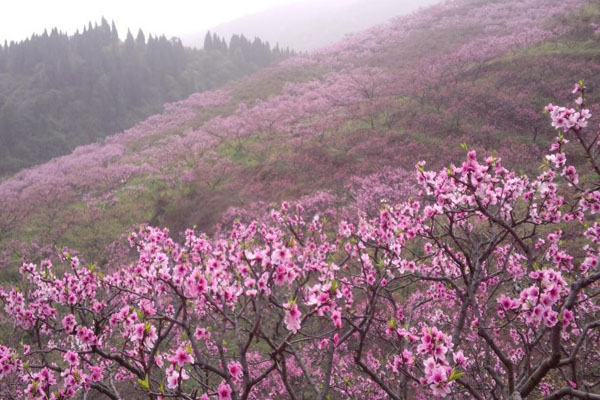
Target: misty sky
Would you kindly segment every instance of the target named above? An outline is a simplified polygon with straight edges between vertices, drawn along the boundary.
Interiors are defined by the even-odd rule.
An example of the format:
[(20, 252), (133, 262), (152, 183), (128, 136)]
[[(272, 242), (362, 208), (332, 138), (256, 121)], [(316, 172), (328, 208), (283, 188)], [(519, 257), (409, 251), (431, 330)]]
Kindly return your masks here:
[[(140, 26), (146, 34), (165, 34), (169, 36), (179, 36), (208, 29), (220, 23), (248, 14), (259, 12), (274, 6), (297, 2), (297, 0), (95, 0), (3, 0), (0, 15), (0, 41), (22, 40), (34, 33), (42, 33), (44, 29), (50, 29), (56, 26), (61, 30), (70, 33), (82, 28), (87, 21), (99, 21), (102, 16), (115, 21), (122, 39), (125, 35), (128, 27), (135, 34)], [(340, 1), (338, 0), (322, 0), (326, 1)]]

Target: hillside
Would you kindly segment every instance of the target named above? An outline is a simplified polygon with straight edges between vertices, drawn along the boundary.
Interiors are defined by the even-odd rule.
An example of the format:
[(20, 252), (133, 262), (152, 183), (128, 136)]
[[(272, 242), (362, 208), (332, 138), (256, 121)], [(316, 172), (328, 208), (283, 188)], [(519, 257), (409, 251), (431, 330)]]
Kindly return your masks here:
[(102, 19), (101, 24), (87, 27), (71, 36), (61, 33), (56, 29), (18, 43), (13, 42), (0, 45), (0, 177), (20, 169), (45, 162), (54, 157), (67, 154), (78, 146), (91, 143), (117, 131), (127, 128), (155, 113), (162, 111), (163, 103), (182, 99), (195, 92), (216, 88), (228, 81), (248, 74), (291, 55), (289, 51), (280, 51), (257, 39), (252, 42), (245, 40), (229, 43), (219, 37), (214, 37), (215, 45), (202, 50), (185, 49), (178, 38), (145, 36), (141, 29), (135, 38), (129, 31), (122, 41), (115, 26)]
[[(376, 25), (384, 23), (394, 16), (405, 15), (423, 7), (433, 4), (437, 0), (354, 0), (332, 1), (305, 0), (294, 3), (273, 8), (257, 14), (247, 16), (213, 27), (211, 31), (225, 37), (241, 33), (249, 37), (257, 36), (272, 43), (288, 46), (297, 51), (309, 51), (332, 44), (343, 39), (345, 35), (355, 33)], [(203, 45), (204, 33), (198, 33), (194, 35), (183, 35), (182, 39), (186, 45), (199, 47)]]
[(425, 160), (435, 168), (458, 158), (463, 151), (456, 143), (463, 142), (488, 154), (500, 152), (506, 165), (533, 170), (553, 133), (541, 114), (543, 104), (565, 98), (573, 76), (585, 78), (590, 87), (589, 97), (595, 100), (599, 66), (598, 5), (582, 1), (510, 1), (503, 3), (466, 0), (436, 6), (351, 37), (331, 47), (306, 55), (298, 56), (215, 91), (192, 95), (186, 100), (167, 105), (163, 114), (156, 115), (124, 132), (106, 138), (105, 142), (77, 148), (73, 153), (19, 173), (0, 184), (0, 197), (4, 205), (0, 211), (0, 236), (4, 264), (17, 264), (23, 255), (39, 254), (56, 245), (76, 248), (100, 264), (109, 263), (104, 247), (141, 222), (170, 227), (176, 233), (194, 225), (212, 232), (229, 208), (263, 209), (273, 202), (308, 195), (324, 190), (332, 194), (348, 193), (350, 182), (389, 167), (395, 171), (411, 171), (418, 160)]

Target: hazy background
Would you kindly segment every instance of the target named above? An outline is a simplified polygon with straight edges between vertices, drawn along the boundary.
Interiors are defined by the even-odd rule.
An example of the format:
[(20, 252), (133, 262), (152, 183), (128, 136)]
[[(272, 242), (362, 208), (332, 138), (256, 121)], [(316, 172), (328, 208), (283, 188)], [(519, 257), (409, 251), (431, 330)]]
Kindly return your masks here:
[(54, 27), (71, 35), (90, 21), (100, 21), (101, 16), (114, 21), (123, 38), (128, 28), (135, 34), (141, 28), (147, 34), (164, 34), (168, 37), (175, 36), (182, 38), (184, 45), (202, 47), (206, 31), (211, 30), (228, 39), (231, 35), (241, 33), (251, 38), (257, 36), (272, 43), (276, 42), (300, 51), (309, 50), (335, 42), (345, 35), (386, 21), (394, 16), (409, 13), (420, 7), (432, 4), (437, 0), (227, 0), (209, 1), (173, 0), (166, 2), (159, 0), (115, 0), (93, 1), (71, 0), (22, 0), (18, 1), (5, 1), (0, 16), (0, 41), (22, 40), (34, 33), (40, 34)]
[[(291, 4), (281, 4), (263, 11), (248, 15), (221, 24), (211, 29), (220, 35), (226, 37), (242, 32), (246, 35), (252, 37), (257, 36), (272, 43), (277, 42), (284, 46), (288, 46), (298, 51), (304, 51), (311, 50), (334, 43), (342, 39), (347, 34), (363, 30), (375, 25), (383, 23), (396, 16), (404, 15), (414, 11), (423, 6), (434, 4), (440, 0), (306, 0), (295, 2)], [(182, 39), (184, 44), (192, 46), (202, 46), (203, 33), (199, 32), (195, 35), (184, 35)]]
[(206, 30), (218, 24), (252, 13), (260, 12), (274, 6), (293, 3), (298, 0), (226, 0), (210, 1), (171, 0), (167, 2), (162, 0), (19, 0), (3, 0), (0, 16), (0, 40), (22, 40), (34, 33), (41, 33), (46, 29), (56, 27), (70, 34), (81, 28), (89, 21), (99, 21), (102, 16), (109, 20), (114, 20), (123, 35), (129, 27), (134, 34), (141, 27), (146, 34), (164, 34), (168, 36), (180, 36)]

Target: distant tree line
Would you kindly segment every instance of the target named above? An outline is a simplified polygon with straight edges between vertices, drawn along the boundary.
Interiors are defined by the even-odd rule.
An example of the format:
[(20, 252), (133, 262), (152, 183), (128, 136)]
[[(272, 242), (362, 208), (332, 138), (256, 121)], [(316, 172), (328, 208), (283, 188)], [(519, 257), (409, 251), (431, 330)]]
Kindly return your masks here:
[(100, 24), (91, 24), (70, 36), (55, 29), (19, 42), (0, 44), (0, 176), (46, 161), (53, 157), (67, 153), (77, 146), (89, 143), (131, 126), (138, 121), (161, 110), (163, 103), (180, 99), (194, 92), (215, 88), (234, 78), (242, 76), (291, 55), (292, 51), (271, 46), (257, 38), (251, 41), (242, 36), (235, 35), (228, 44), (225, 39), (209, 33), (204, 50), (185, 48), (179, 39), (145, 35), (141, 29), (135, 37), (128, 31), (124, 41), (120, 39), (114, 23), (110, 24), (103, 18)]
[(218, 51), (227, 54), (234, 59), (234, 61), (240, 63), (249, 62), (261, 66), (265, 66), (272, 58), (279, 59), (291, 56), (292, 52), (289, 48), (281, 49), (278, 44), (271, 50), (269, 42), (264, 42), (256, 36), (252, 42), (243, 35), (232, 35), (228, 46), (224, 38), (221, 38), (214, 33), (207, 32), (205, 37), (203, 49), (209, 51)]

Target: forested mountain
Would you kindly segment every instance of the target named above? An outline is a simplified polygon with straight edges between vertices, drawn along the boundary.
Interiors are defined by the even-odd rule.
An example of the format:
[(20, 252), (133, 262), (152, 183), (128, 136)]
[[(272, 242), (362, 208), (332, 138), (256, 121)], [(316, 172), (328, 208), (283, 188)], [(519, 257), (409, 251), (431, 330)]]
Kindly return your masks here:
[(145, 36), (141, 29), (135, 37), (128, 31), (124, 40), (120, 40), (116, 27), (103, 19), (99, 25), (89, 25), (81, 32), (69, 37), (56, 29), (18, 43), (0, 45), (0, 176), (69, 152), (78, 146), (98, 140), (109, 134), (131, 126), (140, 120), (161, 110), (164, 103), (185, 97), (194, 92), (215, 88), (232, 79), (249, 73), (291, 55), (291, 51), (271, 47), (257, 38), (252, 41), (235, 35), (230, 44), (215, 35), (209, 39), (214, 45), (202, 50), (186, 49), (177, 38)]

